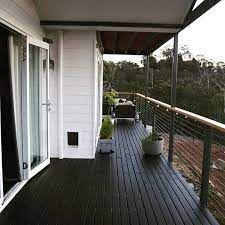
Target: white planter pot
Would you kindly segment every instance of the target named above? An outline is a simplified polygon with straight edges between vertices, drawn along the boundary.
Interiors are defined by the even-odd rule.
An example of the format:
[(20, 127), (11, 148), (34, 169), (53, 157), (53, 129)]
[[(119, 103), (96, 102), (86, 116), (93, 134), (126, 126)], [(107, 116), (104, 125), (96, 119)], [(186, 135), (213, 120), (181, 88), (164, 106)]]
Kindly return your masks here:
[(99, 152), (105, 154), (113, 153), (113, 138), (109, 139), (99, 139), (98, 146)]
[(161, 138), (158, 139), (160, 140), (147, 144), (142, 144), (143, 151), (148, 155), (150, 155), (154, 156), (158, 155), (162, 153), (164, 140)]

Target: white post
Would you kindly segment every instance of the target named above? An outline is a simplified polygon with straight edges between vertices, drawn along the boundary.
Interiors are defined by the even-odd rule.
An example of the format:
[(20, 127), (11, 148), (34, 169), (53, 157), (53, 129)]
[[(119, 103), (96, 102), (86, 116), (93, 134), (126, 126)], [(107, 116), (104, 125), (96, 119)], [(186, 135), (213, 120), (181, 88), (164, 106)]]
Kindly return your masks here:
[[(174, 37), (173, 57), (172, 71), (171, 84), (171, 106), (174, 107), (176, 106), (176, 87), (177, 83), (178, 65), (178, 32)], [(175, 124), (175, 112), (171, 111), (170, 122), (170, 127), (169, 146), (169, 150), (168, 159), (169, 163), (172, 163), (173, 157), (174, 142)]]
[(61, 30), (59, 31), (58, 32), (58, 146), (59, 158), (62, 159), (63, 159), (64, 155), (64, 139), (63, 120), (63, 31)]

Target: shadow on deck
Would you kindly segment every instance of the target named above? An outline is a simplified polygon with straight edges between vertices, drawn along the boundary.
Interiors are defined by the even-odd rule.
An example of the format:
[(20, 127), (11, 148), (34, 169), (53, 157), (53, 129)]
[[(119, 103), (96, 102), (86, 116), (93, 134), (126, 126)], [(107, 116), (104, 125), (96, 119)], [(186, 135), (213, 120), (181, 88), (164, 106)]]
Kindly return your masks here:
[(145, 225), (149, 224), (154, 225), (175, 224), (179, 225), (186, 224), (218, 224), (210, 213), (206, 210), (200, 210), (197, 196), (190, 188), (179, 173), (168, 165), (164, 157), (156, 158), (144, 158), (142, 152), (140, 140), (145, 135), (145, 131), (143, 127), (140, 123), (125, 123), (118, 124), (115, 133), (115, 153), (109, 156), (105, 155), (96, 155), (96, 160), (52, 160), (51, 165), (30, 181), (0, 215), (0, 225), (104, 225)]

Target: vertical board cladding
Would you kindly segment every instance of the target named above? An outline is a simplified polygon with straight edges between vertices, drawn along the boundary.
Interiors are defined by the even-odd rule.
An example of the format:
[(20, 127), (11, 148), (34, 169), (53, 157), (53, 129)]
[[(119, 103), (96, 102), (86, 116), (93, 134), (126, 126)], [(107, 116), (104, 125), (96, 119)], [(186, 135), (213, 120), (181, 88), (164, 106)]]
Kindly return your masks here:
[[(93, 158), (95, 151), (94, 129), (95, 97), (95, 47), (96, 49), (95, 40), (96, 33), (93, 31), (64, 31), (63, 66), (63, 107), (64, 115), (63, 113), (64, 126), (64, 158)], [(68, 146), (67, 139), (67, 132), (79, 132), (79, 146)]]
[(58, 68), (58, 47), (57, 49), (58, 44), (57, 35), (57, 31), (48, 31), (47, 34), (48, 38), (50, 38), (53, 42), (54, 43), (50, 45), (50, 62), (49, 83), (49, 90), (50, 104), (51, 102), (50, 109), (50, 128), (49, 126), (50, 132), (50, 154), (51, 158), (57, 158), (59, 157), (58, 136), (58, 89), (58, 72), (57, 74)]
[(43, 36), (43, 31), (41, 27), (40, 26), (40, 22), (36, 6), (35, 5), (33, 0), (0, 0), (0, 22), (24, 34), (27, 34), (33, 37), (41, 39)]

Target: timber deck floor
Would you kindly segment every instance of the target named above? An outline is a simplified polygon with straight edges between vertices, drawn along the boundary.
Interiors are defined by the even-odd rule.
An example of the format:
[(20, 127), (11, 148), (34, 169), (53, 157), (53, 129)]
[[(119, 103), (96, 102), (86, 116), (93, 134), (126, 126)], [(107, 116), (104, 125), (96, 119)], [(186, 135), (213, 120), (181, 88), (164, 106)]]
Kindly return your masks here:
[(0, 225), (7, 225), (104, 225), (161, 225), (168, 224), (185, 225), (190, 224), (201, 225), (218, 224), (212, 215), (206, 210), (200, 209), (197, 196), (190, 188), (181, 175), (174, 169), (169, 166), (163, 156), (156, 158), (147, 158), (143, 157), (140, 140), (145, 135), (145, 131), (143, 127), (140, 123), (127, 123), (118, 124), (115, 130), (114, 148), (115, 152), (111, 155), (101, 155), (97, 154), (95, 160), (70, 159), (58, 160), (52, 160), (50, 166), (35, 177), (25, 186), (0, 215)]

